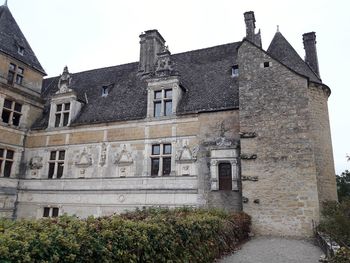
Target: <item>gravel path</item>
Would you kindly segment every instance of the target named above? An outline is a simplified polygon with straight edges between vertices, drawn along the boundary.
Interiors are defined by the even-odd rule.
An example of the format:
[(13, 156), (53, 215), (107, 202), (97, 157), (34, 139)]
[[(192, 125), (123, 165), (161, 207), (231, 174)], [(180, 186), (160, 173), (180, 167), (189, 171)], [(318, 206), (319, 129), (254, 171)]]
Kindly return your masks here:
[(320, 248), (316, 246), (310, 241), (275, 237), (258, 237), (249, 241), (242, 246), (241, 250), (236, 251), (235, 254), (226, 257), (217, 263), (300, 263), (317, 263), (321, 255), (323, 254)]

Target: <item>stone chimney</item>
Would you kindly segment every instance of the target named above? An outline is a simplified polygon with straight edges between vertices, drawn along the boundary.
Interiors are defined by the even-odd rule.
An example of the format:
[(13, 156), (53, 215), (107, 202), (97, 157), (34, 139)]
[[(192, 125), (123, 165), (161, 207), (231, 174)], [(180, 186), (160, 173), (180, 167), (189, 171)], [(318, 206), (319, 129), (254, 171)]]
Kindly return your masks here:
[(157, 60), (157, 54), (161, 52), (164, 48), (165, 42), (164, 38), (161, 35), (157, 30), (149, 30), (144, 32), (144, 33), (140, 35), (140, 54), (139, 69), (139, 73), (143, 74), (147, 74), (154, 71)]
[(244, 13), (245, 22), (246, 26), (246, 39), (247, 39), (252, 42), (256, 45), (260, 47), (262, 46), (261, 43), (261, 37), (260, 28), (257, 34), (255, 34), (255, 22), (256, 22), (254, 13), (253, 11), (249, 11)]
[(317, 52), (316, 45), (316, 33), (314, 32), (311, 32), (303, 34), (303, 41), (305, 52), (305, 62), (309, 64), (309, 65), (318, 76), (320, 77), (319, 67), (318, 62)]

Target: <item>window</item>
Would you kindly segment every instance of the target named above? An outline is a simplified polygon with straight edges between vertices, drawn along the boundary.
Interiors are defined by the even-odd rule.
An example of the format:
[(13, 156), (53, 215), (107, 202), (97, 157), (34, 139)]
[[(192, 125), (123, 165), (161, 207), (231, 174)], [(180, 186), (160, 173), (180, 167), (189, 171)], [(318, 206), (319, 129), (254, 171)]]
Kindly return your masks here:
[[(157, 145), (152, 145), (151, 166), (151, 176), (155, 176), (164, 175), (162, 176), (170, 175), (171, 171), (171, 158), (172, 148), (171, 144), (155, 144)], [(160, 173), (161, 170), (161, 175)]]
[(22, 46), (18, 46), (18, 54), (22, 55), (23, 57), (24, 53), (24, 47)]
[(109, 91), (109, 87), (107, 86), (103, 86), (102, 89), (102, 95), (101, 93), (102, 97), (106, 97), (108, 95)]
[(14, 157), (14, 151), (8, 149), (2, 148), (0, 148), (0, 173), (1, 177), (7, 177), (7, 178), (11, 176), (11, 170), (13, 165)]
[(20, 85), (21, 85), (23, 80), (24, 69), (20, 67), (17, 68), (16, 83)]
[(232, 68), (232, 77), (237, 77), (239, 74), (239, 69), (238, 65), (233, 65)]
[(48, 177), (49, 179), (53, 179), (57, 178), (58, 179), (62, 177), (64, 168), (65, 152), (64, 150), (59, 150), (61, 151), (51, 151), (50, 153), (49, 168), (48, 173)]
[(271, 63), (269, 62), (264, 62), (263, 64), (264, 68), (270, 67), (271, 65)]
[(44, 217), (58, 217), (59, 213), (59, 208), (55, 207), (44, 207), (43, 216)]
[(56, 105), (55, 122), (55, 127), (63, 127), (68, 126), (69, 122), (70, 107), (70, 103), (66, 103), (62, 104), (58, 104)]
[(22, 104), (6, 99), (5, 98), (2, 114), (2, 121), (5, 123), (15, 126), (19, 126), (21, 116)]
[(7, 81), (9, 85), (13, 85), (14, 81), (19, 85), (22, 85), (23, 80), (24, 76), (24, 70), (23, 68), (16, 65), (12, 63), (10, 63), (9, 68), (8, 74)]
[(154, 108), (153, 116), (156, 117), (165, 116), (169, 116), (173, 114), (172, 109), (172, 89), (166, 89), (162, 90), (154, 91), (154, 96), (153, 100)]

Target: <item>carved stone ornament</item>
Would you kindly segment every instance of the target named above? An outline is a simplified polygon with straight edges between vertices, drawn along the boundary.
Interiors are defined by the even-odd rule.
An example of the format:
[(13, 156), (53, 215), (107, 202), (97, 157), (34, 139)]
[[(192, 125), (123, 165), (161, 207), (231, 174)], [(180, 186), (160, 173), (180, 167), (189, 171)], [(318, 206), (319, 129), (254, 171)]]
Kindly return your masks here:
[(216, 146), (221, 147), (228, 147), (232, 146), (233, 143), (225, 137), (219, 137), (216, 141)]
[(115, 164), (122, 165), (129, 165), (133, 163), (133, 159), (131, 153), (126, 149), (126, 145), (124, 145), (122, 151), (116, 155), (116, 157)]
[(104, 166), (106, 162), (107, 152), (107, 145), (103, 142), (101, 146), (100, 162), (98, 163), (102, 166)]
[(43, 163), (42, 162), (43, 158), (38, 156), (34, 156), (36, 157), (32, 157), (29, 164), (30, 169), (33, 170), (41, 169), (43, 167)]
[(159, 53), (157, 55), (156, 74), (158, 76), (166, 76), (170, 75), (175, 72), (174, 71), (173, 67), (173, 63), (171, 60), (171, 54), (167, 46), (164, 46), (162, 51)]
[(194, 147), (192, 150), (192, 152), (188, 146), (189, 145), (186, 145), (181, 148), (183, 149), (178, 150), (176, 154), (176, 160), (179, 162), (183, 161), (184, 162), (189, 162), (196, 161), (197, 157), (197, 153), (198, 151), (197, 147)]
[(70, 90), (71, 82), (72, 78), (68, 70), (68, 68), (69, 67), (65, 66), (62, 74), (60, 77), (58, 84), (58, 90), (56, 93), (56, 94), (60, 94), (70, 92), (73, 90), (71, 88)]
[(83, 152), (80, 153), (77, 157), (77, 162), (76, 160), (75, 165), (81, 168), (85, 168), (91, 166), (92, 164), (92, 159), (91, 154), (87, 152), (85, 148), (84, 148)]

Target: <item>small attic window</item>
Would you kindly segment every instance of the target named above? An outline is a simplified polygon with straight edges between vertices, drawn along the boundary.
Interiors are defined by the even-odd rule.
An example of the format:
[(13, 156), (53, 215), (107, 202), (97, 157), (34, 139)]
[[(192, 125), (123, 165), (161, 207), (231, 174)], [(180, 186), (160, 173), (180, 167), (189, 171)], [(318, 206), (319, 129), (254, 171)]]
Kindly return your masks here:
[(232, 68), (232, 77), (237, 77), (239, 74), (239, 69), (238, 65), (233, 65)]
[(268, 61), (267, 61), (263, 63), (263, 67), (266, 68), (271, 66), (271, 63)]
[(102, 86), (102, 92), (101, 96), (104, 97), (108, 96), (109, 90), (109, 86)]
[(18, 46), (18, 54), (22, 55), (23, 57), (24, 53), (24, 47), (22, 46)]

